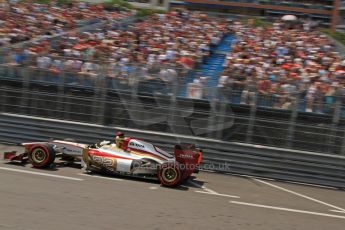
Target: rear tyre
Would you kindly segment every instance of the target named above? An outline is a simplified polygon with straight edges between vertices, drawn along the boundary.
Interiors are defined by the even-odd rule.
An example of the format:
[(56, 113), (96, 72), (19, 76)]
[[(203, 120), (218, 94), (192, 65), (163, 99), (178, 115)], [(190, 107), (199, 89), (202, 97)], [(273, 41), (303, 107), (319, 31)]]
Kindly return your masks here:
[(177, 186), (181, 181), (182, 174), (180, 169), (179, 164), (175, 163), (165, 163), (161, 165), (158, 170), (158, 177), (160, 181), (163, 186), (172, 187)]
[(38, 146), (33, 148), (29, 153), (29, 158), (33, 166), (37, 168), (45, 168), (52, 164), (54, 162), (55, 158), (55, 152), (51, 146), (47, 145), (40, 145)]

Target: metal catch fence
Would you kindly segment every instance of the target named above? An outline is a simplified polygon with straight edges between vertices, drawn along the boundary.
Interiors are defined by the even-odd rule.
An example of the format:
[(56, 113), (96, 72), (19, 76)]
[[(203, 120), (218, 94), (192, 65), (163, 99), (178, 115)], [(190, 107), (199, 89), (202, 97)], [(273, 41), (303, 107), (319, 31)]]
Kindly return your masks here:
[(290, 106), (286, 108), (272, 107), (271, 104), (279, 103), (280, 98), (253, 93), (249, 101), (242, 101), (243, 92), (234, 90), (227, 92), (227, 98), (222, 95), (222, 89), (215, 87), (205, 88), (206, 95), (200, 97), (190, 98), (196, 94), (184, 95), (180, 93), (188, 88), (184, 81), (188, 76), (178, 69), (177, 81), (167, 82), (154, 78), (147, 79), (142, 76), (139, 68), (135, 67), (127, 77), (109, 76), (106, 70), (101, 69), (98, 74), (77, 74), (68, 71), (56, 73), (50, 71), (32, 67), (0, 65), (0, 111), (3, 112), (69, 120), (105, 125), (119, 126), (138, 129), (166, 132), (193, 137), (204, 137), (226, 141), (231, 141), (312, 151), (334, 154), (345, 154), (345, 146), (344, 109), (342, 98), (336, 98), (332, 104), (320, 104), (329, 111), (320, 114), (301, 111), (301, 102), (298, 95), (292, 95)]

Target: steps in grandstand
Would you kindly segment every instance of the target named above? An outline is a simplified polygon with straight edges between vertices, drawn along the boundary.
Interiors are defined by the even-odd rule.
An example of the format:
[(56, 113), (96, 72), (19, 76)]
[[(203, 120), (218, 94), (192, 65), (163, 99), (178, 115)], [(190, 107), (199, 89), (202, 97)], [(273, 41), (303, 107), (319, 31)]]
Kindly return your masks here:
[[(201, 65), (188, 76), (186, 80), (186, 84), (190, 83), (191, 82), (195, 79), (201, 77), (207, 77), (208, 79), (207, 83), (207, 87), (216, 87), (218, 83), (218, 79), (223, 70), (223, 64), (227, 55), (225, 54), (231, 51), (231, 44), (234, 40), (234, 36), (232, 35), (225, 35), (220, 44), (215, 47), (211, 51), (212, 54), (208, 57), (207, 57), (205, 61), (206, 62)], [(182, 92), (180, 96), (185, 96), (187, 95), (187, 91), (185, 89), (184, 92)]]

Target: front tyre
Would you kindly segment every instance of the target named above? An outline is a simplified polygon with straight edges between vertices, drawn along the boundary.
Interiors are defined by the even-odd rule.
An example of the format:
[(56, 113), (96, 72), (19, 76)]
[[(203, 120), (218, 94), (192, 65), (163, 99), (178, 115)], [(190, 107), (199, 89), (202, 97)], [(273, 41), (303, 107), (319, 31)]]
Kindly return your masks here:
[(47, 145), (40, 145), (38, 146), (33, 148), (28, 154), (30, 160), (32, 165), (37, 168), (45, 168), (52, 164), (54, 162), (55, 158), (55, 152), (51, 146)]
[(160, 181), (163, 186), (172, 187), (177, 186), (181, 181), (182, 174), (178, 163), (165, 163), (161, 165), (160, 164), (158, 171), (158, 177)]

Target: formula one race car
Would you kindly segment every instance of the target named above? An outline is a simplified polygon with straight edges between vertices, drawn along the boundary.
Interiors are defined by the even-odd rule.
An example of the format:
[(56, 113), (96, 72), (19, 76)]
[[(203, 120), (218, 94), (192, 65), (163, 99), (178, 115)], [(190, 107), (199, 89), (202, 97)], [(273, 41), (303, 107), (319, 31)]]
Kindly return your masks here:
[(174, 154), (166, 152), (148, 142), (138, 139), (126, 137), (120, 149), (116, 144), (112, 144), (104, 141), (97, 144), (89, 145), (65, 141), (56, 140), (49, 142), (22, 143), (25, 148), (25, 152), (19, 155), (14, 152), (8, 152), (4, 154), (4, 158), (11, 161), (19, 161), (23, 163), (29, 161), (35, 168), (45, 168), (50, 166), (58, 156), (63, 160), (76, 161), (81, 161), (82, 167), (86, 172), (105, 172), (107, 173), (149, 178), (158, 178), (162, 185), (172, 187), (179, 184), (189, 177), (192, 173), (197, 172), (202, 159), (202, 151), (198, 149), (192, 144), (185, 144), (175, 145)]

